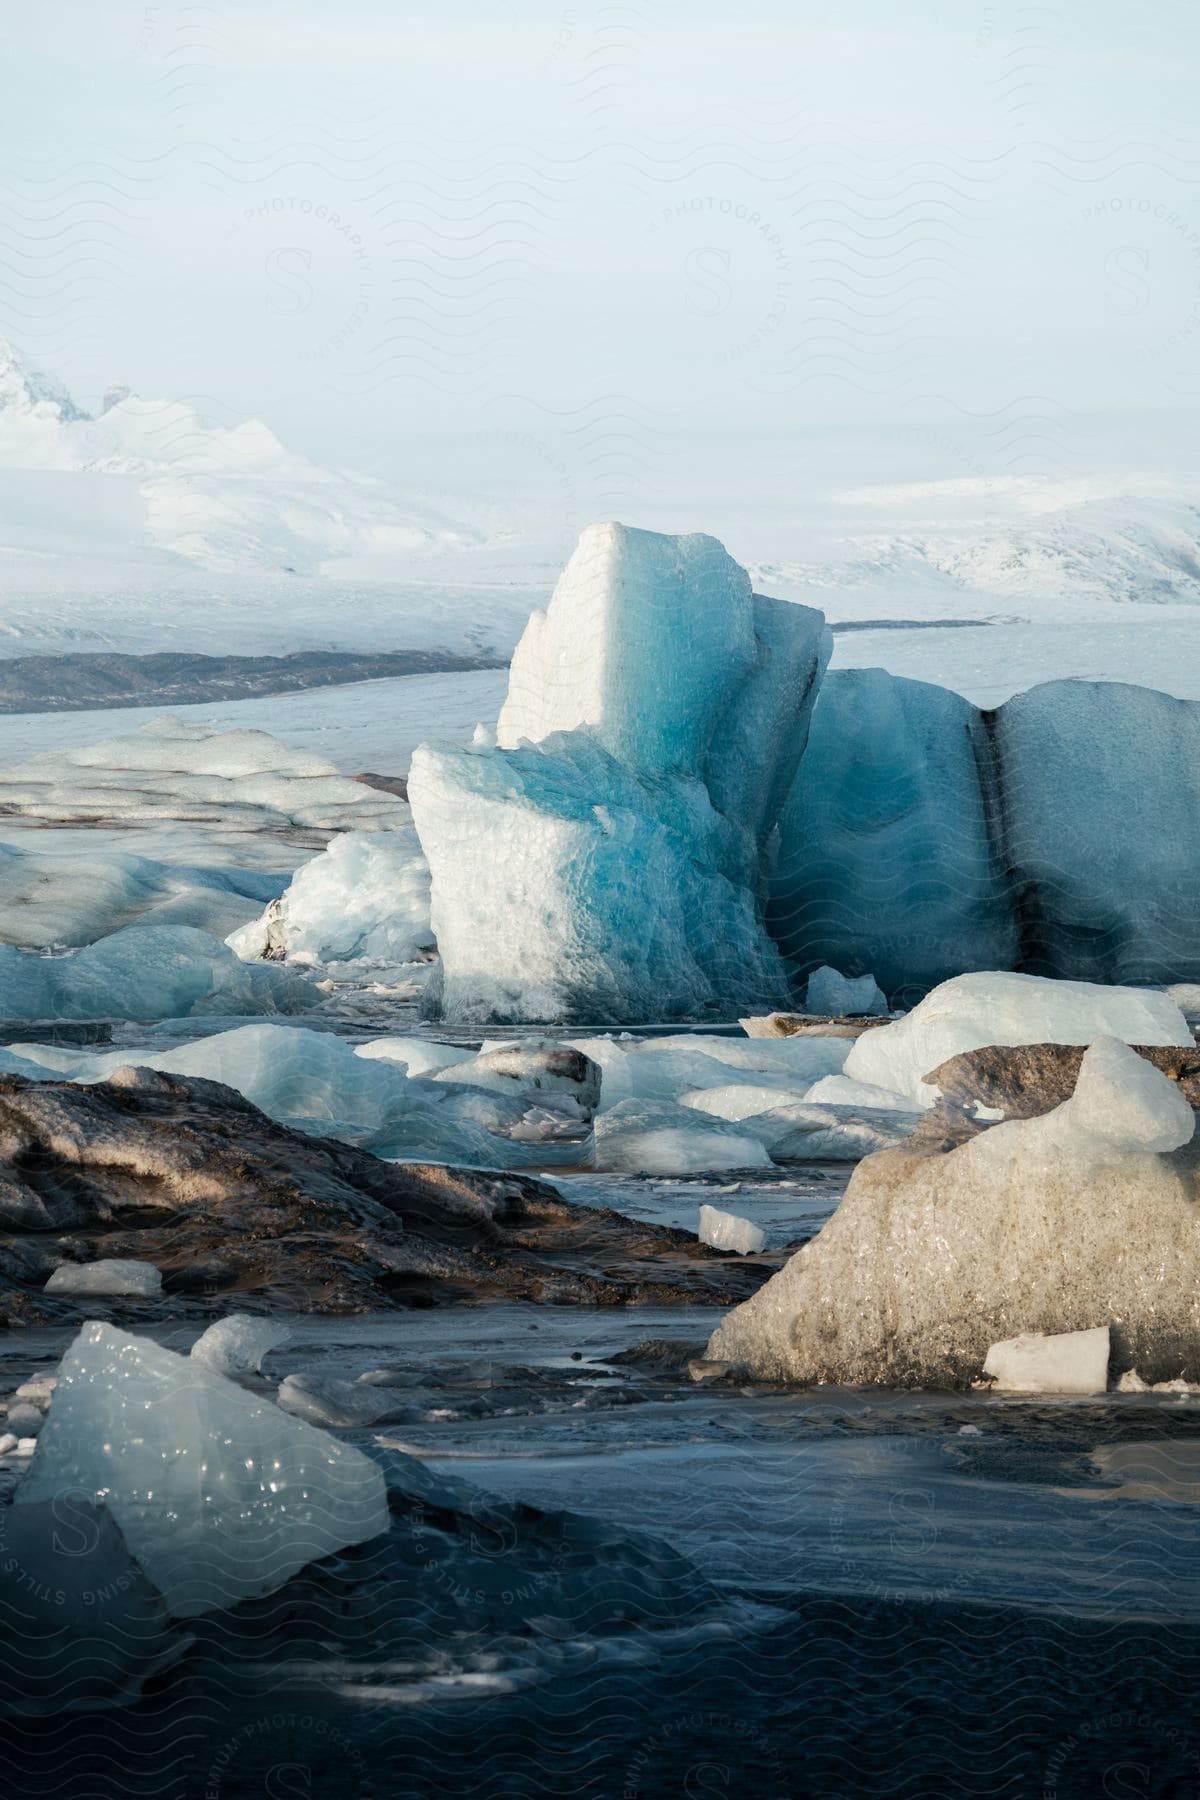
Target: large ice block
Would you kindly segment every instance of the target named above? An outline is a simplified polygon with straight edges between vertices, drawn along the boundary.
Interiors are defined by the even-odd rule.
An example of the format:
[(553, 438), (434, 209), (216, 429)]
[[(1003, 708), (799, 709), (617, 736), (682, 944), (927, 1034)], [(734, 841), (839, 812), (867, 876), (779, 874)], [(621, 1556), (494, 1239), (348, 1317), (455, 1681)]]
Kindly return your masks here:
[(872, 972), (885, 993), (904, 1004), (941, 980), (968, 970), (1013, 967), (1018, 951), (1016, 920), (1005, 870), (991, 839), (985, 775), (989, 749), (980, 711), (963, 698), (940, 686), (894, 677), (882, 669), (833, 670), (824, 677), (812, 717), (807, 748), (779, 819), (779, 856), (771, 881), (768, 922), (774, 937), (802, 972), (827, 964), (850, 976)]
[(431, 1007), (459, 1020), (621, 1022), (729, 1015), (742, 1005), (783, 1005), (788, 995), (786, 971), (763, 926), (762, 901), (774, 819), (804, 747), (809, 713), (831, 642), (819, 612), (753, 595), (748, 577), (711, 537), (669, 537), (609, 523), (586, 530), (545, 612), (534, 615), (515, 656), (495, 747), (421, 746), (413, 760), (408, 789), (433, 885), (432, 922), (442, 960), (441, 980), (430, 990)]
[(63, 1357), (51, 1412), (16, 1500), (19, 1505), (50, 1500), (66, 1489), (103, 1502), (118, 1524), (131, 1553), (176, 1618), (198, 1615), (273, 1591), (308, 1563), (388, 1530), (388, 1510), (383, 1473), (372, 1460), (190, 1359), (102, 1322), (88, 1322)]

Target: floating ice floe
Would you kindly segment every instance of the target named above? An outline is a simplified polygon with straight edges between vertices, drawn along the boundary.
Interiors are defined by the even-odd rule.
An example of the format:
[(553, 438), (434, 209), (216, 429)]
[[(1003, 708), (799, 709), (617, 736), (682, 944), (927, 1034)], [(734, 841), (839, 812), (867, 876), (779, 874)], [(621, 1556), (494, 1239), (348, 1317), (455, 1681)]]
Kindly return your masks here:
[(992, 1378), (995, 1390), (1031, 1393), (1070, 1393), (1092, 1395), (1106, 1392), (1110, 1351), (1110, 1331), (1107, 1325), (1093, 1329), (1059, 1334), (1025, 1334), (991, 1345), (984, 1362), (984, 1373)]
[(323, 962), (402, 965), (429, 960), (435, 948), (430, 922), (429, 870), (413, 827), (407, 823), (385, 832), (348, 831), (334, 838), (325, 851), (298, 869), (283, 894), (261, 915), (227, 937), (231, 948), (243, 959), (296, 956)]
[(239, 869), (179, 866), (119, 852), (46, 853), (0, 842), (0, 942), (26, 947), (81, 946), (140, 922), (196, 928), (220, 938), (253, 918), (278, 892), (285, 878)]
[(834, 968), (822, 965), (809, 976), (805, 994), (805, 1011), (820, 1017), (844, 1017), (887, 1014), (887, 1000), (871, 973), (856, 977), (847, 977)]
[(760, 1227), (746, 1219), (706, 1204), (700, 1207), (698, 1234), (700, 1241), (715, 1249), (733, 1251), (743, 1255), (761, 1252), (766, 1245), (766, 1232)]
[(240, 729), (219, 732), (166, 715), (127, 735), (110, 737), (94, 745), (48, 752), (0, 773), (0, 813), (57, 822), (112, 821), (125, 824), (163, 820), (207, 821), (249, 830), (386, 830), (409, 823), (408, 805), (396, 796), (347, 778), (322, 757), (287, 746), (263, 731)]
[(294, 972), (270, 964), (243, 964), (221, 941), (200, 930), (185, 926), (140, 925), (121, 930), (69, 956), (46, 957), (0, 944), (0, 1018), (22, 1021), (178, 1018), (206, 1014), (297, 1014), (320, 1003), (321, 994)]
[(1200, 1299), (1195, 1278), (1200, 1239), (1195, 1194), (1200, 1148), (1194, 1141), (1196, 1116), (1176, 1085), (1117, 1039), (1102, 1039), (1087, 1048), (1072, 1098), (1046, 1114), (987, 1127), (954, 1148), (934, 1133), (860, 1162), (832, 1219), (751, 1300), (728, 1315), (712, 1337), (708, 1353), (761, 1376), (811, 1382), (965, 1385), (978, 1375), (990, 1346), (1021, 1332), (1057, 1336), (1120, 1321), (1120, 1356), (1148, 1379), (1200, 1379)]
[(941, 984), (902, 1019), (868, 1031), (854, 1041), (843, 1069), (847, 1077), (893, 1090), (928, 1107), (938, 1094), (923, 1078), (952, 1055), (986, 1046), (1049, 1042), (1085, 1044), (1107, 1034), (1131, 1044), (1192, 1046), (1194, 1039), (1182, 1014), (1166, 993), (1154, 989), (1112, 987), (1008, 973), (984, 973), (959, 976)]
[(133, 1259), (100, 1259), (90, 1263), (62, 1263), (54, 1270), (45, 1284), (45, 1292), (58, 1295), (136, 1295), (148, 1297), (160, 1297), (162, 1289), (162, 1279), (160, 1270), (149, 1262)]
[(217, 1373), (234, 1378), (260, 1373), (263, 1358), (275, 1347), (289, 1340), (291, 1333), (289, 1328), (272, 1320), (235, 1312), (209, 1326), (191, 1347), (190, 1357)]
[(675, 1100), (690, 1090), (730, 1086), (803, 1088), (813, 1080), (841, 1069), (850, 1050), (850, 1040), (835, 1038), (748, 1039), (696, 1033), (638, 1039), (629, 1036), (574, 1038), (571, 1043), (599, 1065), (603, 1073), (600, 1108), (606, 1109), (625, 1099)]
[(60, 1365), (54, 1405), (16, 1499), (18, 1507), (52, 1501), (66, 1491), (103, 1503), (119, 1527), (130, 1551), (175, 1618), (191, 1617), (274, 1591), (305, 1564), (388, 1531), (388, 1510), (383, 1474), (376, 1463), (196, 1362), (101, 1322), (85, 1324)]
[(455, 1019), (643, 1021), (784, 1004), (789, 993), (783, 963), (763, 928), (758, 887), (762, 852), (803, 749), (816, 684), (831, 642), (819, 612), (753, 595), (748, 577), (712, 537), (667, 537), (608, 523), (586, 529), (544, 613), (534, 613), (517, 650), (494, 747), (421, 746), (408, 777), (413, 813), (432, 875), (432, 921), (443, 964), (434, 1002)]
[(627, 1099), (597, 1115), (595, 1126), (595, 1159), (598, 1170), (663, 1175), (726, 1169), (747, 1169), (770, 1166), (771, 1159), (758, 1137), (741, 1127), (665, 1101)]

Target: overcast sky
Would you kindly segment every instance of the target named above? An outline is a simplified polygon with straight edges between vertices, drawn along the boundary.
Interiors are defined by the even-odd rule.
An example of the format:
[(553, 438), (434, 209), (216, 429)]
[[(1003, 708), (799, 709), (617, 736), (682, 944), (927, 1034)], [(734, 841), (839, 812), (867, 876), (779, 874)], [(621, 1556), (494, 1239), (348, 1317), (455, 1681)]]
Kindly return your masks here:
[(827, 0), (744, 0), (740, 7), (665, 0), (397, 4), (42, 0), (0, 18), (6, 80), (0, 127), (0, 329), (94, 404), (112, 380), (150, 396), (186, 397), (216, 419), (259, 415), (297, 448), (421, 478), (613, 493), (669, 482), (700, 444), (705, 481), (744, 480), (769, 451), (783, 485), (846, 444), (874, 447), (868, 477), (1068, 469), (1165, 444), (1183, 455), (1200, 389), (1200, 134), (1195, 105), (1200, 8), (1172, 0), (908, 5), (842, 0), (833, 26)]

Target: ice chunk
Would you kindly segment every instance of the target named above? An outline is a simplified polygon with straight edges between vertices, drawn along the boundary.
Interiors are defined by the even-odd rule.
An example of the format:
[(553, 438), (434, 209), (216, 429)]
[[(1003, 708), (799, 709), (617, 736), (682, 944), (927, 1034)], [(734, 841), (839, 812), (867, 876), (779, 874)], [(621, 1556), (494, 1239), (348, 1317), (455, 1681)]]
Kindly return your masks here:
[(714, 538), (697, 534), (673, 537), (604, 522), (585, 529), (557, 584), (546, 612), (534, 612), (513, 656), (508, 694), (497, 723), (497, 744), (504, 749), (581, 728), (622, 764), (652, 774), (678, 769), (699, 772), (717, 720), (754, 667), (753, 601), (749, 577)]
[(552, 1039), (526, 1039), (519, 1043), (481, 1051), (469, 1061), (458, 1062), (431, 1073), (432, 1080), (460, 1083), (500, 1093), (538, 1096), (546, 1104), (572, 1103), (582, 1116), (590, 1116), (601, 1103), (601, 1070), (598, 1064), (574, 1046)]
[(50, 1500), (67, 1488), (103, 1501), (122, 1531), (129, 1549), (176, 1617), (194, 1616), (275, 1590), (303, 1565), (387, 1531), (388, 1512), (383, 1474), (372, 1460), (245, 1391), (197, 1362), (101, 1322), (85, 1325), (63, 1359), (53, 1407), (29, 1471), (17, 1493), (17, 1505)]
[(715, 1249), (734, 1251), (742, 1255), (760, 1253), (767, 1243), (765, 1230), (746, 1219), (705, 1204), (700, 1207), (698, 1236), (701, 1242)]
[(1093, 1329), (1049, 1335), (1028, 1334), (991, 1344), (984, 1363), (984, 1373), (993, 1377), (996, 1390), (1035, 1393), (1097, 1394), (1106, 1392), (1110, 1346), (1110, 1331), (1107, 1325)]
[(151, 821), (169, 819), (216, 822), (252, 830), (298, 827), (328, 830), (386, 830), (410, 819), (404, 800), (343, 776), (326, 759), (285, 745), (265, 732), (250, 730), (216, 731), (167, 714), (133, 732), (84, 747), (50, 751), (0, 773), (0, 804), (11, 813), (53, 821)]
[(245, 965), (219, 940), (193, 927), (131, 926), (66, 957), (43, 957), (0, 944), (0, 1016), (11, 1020), (176, 1018), (209, 1013), (299, 1013), (320, 1003), (321, 994), (292, 972), (273, 965)]
[(1170, 998), (1190, 1022), (1200, 1023), (1200, 981), (1190, 983), (1174, 983), (1169, 985), (1166, 990)]
[[(338, 1138), (397, 1160), (439, 1160), (484, 1167), (518, 1167), (533, 1161), (569, 1165), (580, 1160), (586, 1149), (586, 1122), (536, 1104), (532, 1097), (487, 1092), (465, 1086), (410, 1078), (395, 1060), (358, 1057), (346, 1040), (333, 1034), (279, 1025), (246, 1026), (152, 1053), (137, 1051), (137, 1065), (176, 1074), (199, 1076), (230, 1085), (274, 1119), (311, 1135)], [(76, 1080), (105, 1080), (130, 1063), (129, 1051), (62, 1055), (29, 1045), (30, 1055), (46, 1056)], [(543, 1143), (535, 1160), (526, 1143), (557, 1137), (564, 1141)]]
[(187, 867), (122, 853), (47, 854), (0, 843), (0, 941), (24, 947), (83, 946), (140, 921), (197, 928), (220, 938), (252, 918), (281, 888), (284, 878), (240, 869)]
[(346, 1382), (312, 1372), (302, 1371), (289, 1374), (278, 1387), (277, 1402), (284, 1410), (317, 1426), (336, 1429), (369, 1427), (380, 1422), (397, 1411), (397, 1404), (373, 1385)]
[(761, 1136), (777, 1164), (814, 1161), (854, 1161), (905, 1141), (919, 1122), (920, 1114), (891, 1107), (880, 1108), (800, 1102), (776, 1107), (746, 1122), (747, 1127)]
[(627, 769), (581, 732), (510, 750), (421, 746), (414, 755), (408, 789), (433, 880), (432, 923), (441, 960), (440, 979), (429, 998), (451, 1020), (510, 1023), (522, 1020), (639, 1023), (668, 1018), (727, 1016), (740, 1005), (780, 1005), (788, 993), (784, 966), (763, 928), (757, 895), (757, 854), (743, 828), (716, 812), (698, 776), (643, 776)]
[(630, 1037), (573, 1039), (574, 1045), (600, 1066), (602, 1073), (601, 1106), (607, 1108), (626, 1098), (677, 1099), (687, 1092), (741, 1084), (748, 1087), (807, 1087), (815, 1077), (840, 1069), (849, 1051), (848, 1039), (750, 1040), (712, 1036), (697, 1033), (637, 1040)]
[(1008, 1340), (1015, 1326), (1050, 1336), (1092, 1330), (1097, 1318), (1121, 1322), (1113, 1348), (1148, 1379), (1200, 1377), (1195, 1274), (1200, 1235), (1195, 1198), (1200, 1149), (1193, 1136), (1191, 1111), (1173, 1083), (1125, 1047), (1101, 1041), (1087, 1048), (1074, 1097), (1045, 1115), (999, 1123), (951, 1147), (934, 1132), (860, 1162), (836, 1211), (817, 1236), (748, 1302), (728, 1316), (710, 1341), (709, 1352), (763, 1377), (809, 1382), (965, 1385), (976, 1378), (991, 1345)]
[(683, 1093), (679, 1096), (681, 1105), (732, 1122), (743, 1121), (773, 1109), (802, 1101), (805, 1097), (805, 1088), (788, 1088), (733, 1084)]
[(233, 933), (227, 941), (241, 958), (301, 954), (324, 963), (366, 960), (371, 963), (404, 964), (429, 959), (435, 947), (430, 922), (429, 871), (413, 826), (407, 824), (385, 833), (347, 832), (335, 837), (324, 852), (297, 870), (290, 885), (261, 918)]
[(962, 975), (939, 986), (902, 1020), (870, 1030), (853, 1042), (844, 1072), (854, 1079), (890, 1088), (930, 1106), (938, 1094), (923, 1078), (953, 1054), (986, 1046), (1047, 1042), (1088, 1043), (1101, 1036), (1115, 1036), (1130, 1044), (1191, 1046), (1194, 1040), (1183, 1015), (1164, 992), (1148, 989), (1112, 987), (1008, 973)]
[(1116, 1154), (1171, 1151), (1191, 1142), (1197, 1118), (1181, 1089), (1128, 1045), (1114, 1038), (1100, 1038), (1090, 1045), (1083, 1057), (1072, 1097), (1054, 1113), (1064, 1145), (1077, 1135), (1090, 1140), (1089, 1149), (1098, 1156), (1104, 1147)]
[(441, 1043), (434, 1040), (414, 1037), (381, 1037), (356, 1046), (355, 1051), (360, 1057), (394, 1062), (402, 1065), (409, 1076), (418, 1078), (473, 1060), (476, 1053), (469, 1047)]
[(804, 969), (818, 965), (869, 968), (888, 995), (914, 996), (961, 971), (1012, 967), (1018, 952), (1016, 918), (1003, 861), (989, 834), (988, 806), (979, 768), (987, 765), (989, 749), (982, 714), (965, 699), (941, 687), (893, 676), (880, 669), (834, 670), (824, 677), (812, 718), (807, 749), (779, 819), (780, 842), (768, 909), (768, 926), (788, 957)]
[(912, 1097), (869, 1082), (858, 1081), (847, 1075), (831, 1075), (823, 1077), (810, 1086), (802, 1098), (813, 1104), (869, 1108), (876, 1110), (892, 1108), (911, 1113), (914, 1103)]
[(585, 531), (545, 614), (535, 613), (517, 650), (494, 748), (420, 747), (413, 760), (408, 789), (433, 881), (432, 921), (444, 968), (429, 1001), (459, 1019), (621, 1021), (725, 1015), (734, 1005), (779, 1005), (788, 993), (783, 965), (762, 926), (761, 867), (776, 813), (805, 741), (814, 692), (831, 643), (819, 613), (752, 595), (747, 576), (710, 537), (671, 538), (607, 523)]
[(89, 1263), (62, 1263), (54, 1270), (45, 1284), (45, 1292), (52, 1294), (115, 1295), (139, 1295), (156, 1298), (161, 1294), (162, 1280), (160, 1271), (150, 1262), (131, 1259), (102, 1259)]
[(595, 1130), (595, 1160), (597, 1169), (663, 1175), (718, 1169), (739, 1169), (769, 1166), (771, 1160), (759, 1139), (731, 1124), (670, 1103), (629, 1099), (597, 1114)]
[(887, 1014), (888, 1009), (887, 999), (878, 986), (873, 975), (868, 973), (858, 977), (848, 977), (831, 967), (822, 965), (809, 976), (806, 990), (805, 1007), (809, 1013), (822, 1017), (840, 1017)]
[(216, 1322), (205, 1330), (191, 1347), (191, 1357), (213, 1371), (229, 1377), (247, 1376), (259, 1373), (265, 1355), (273, 1348), (289, 1340), (291, 1333), (288, 1328), (272, 1320), (235, 1312)]
[(1200, 705), (1121, 682), (1064, 680), (1042, 684), (1005, 702), (995, 714), (994, 739), (1001, 770), (1001, 855), (1019, 885), (1025, 965), (1075, 979), (1131, 984), (1200, 978), (1200, 914), (1194, 900), (1197, 821), (1200, 816)]

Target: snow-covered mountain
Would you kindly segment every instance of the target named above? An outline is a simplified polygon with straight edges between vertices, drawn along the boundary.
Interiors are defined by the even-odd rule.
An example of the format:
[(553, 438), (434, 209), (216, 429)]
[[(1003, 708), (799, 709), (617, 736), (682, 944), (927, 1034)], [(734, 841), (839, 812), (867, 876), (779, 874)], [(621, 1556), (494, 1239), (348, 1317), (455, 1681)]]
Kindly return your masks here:
[(756, 578), (826, 608), (834, 618), (901, 610), (908, 616), (925, 617), (1019, 606), (1043, 614), (1056, 608), (1073, 611), (1101, 604), (1190, 605), (1200, 602), (1200, 481), (1186, 476), (1138, 473), (1073, 480), (971, 479), (848, 490), (831, 496), (823, 524), (820, 560), (758, 564)]
[[(0, 472), (27, 477), (110, 477), (111, 492), (93, 481), (77, 482), (79, 511), (85, 521), (108, 503), (128, 524), (126, 550), (136, 561), (156, 552), (214, 572), (336, 573), (339, 564), (353, 562), (357, 570), (387, 559), (474, 544), (481, 534), (433, 508), (409, 504), (382, 482), (346, 470), (326, 468), (288, 450), (265, 424), (252, 419), (230, 427), (208, 422), (183, 402), (146, 401), (121, 388), (111, 390), (98, 417), (88, 416), (56, 381), (34, 369), (0, 339)], [(57, 482), (28, 480), (5, 484), (16, 501), (17, 531), (8, 508), (0, 505), (0, 549), (30, 549), (30, 504), (36, 512), (39, 486), (51, 514), (42, 555), (70, 552), (62, 539)], [(110, 549), (120, 551), (123, 531), (118, 527)]]

